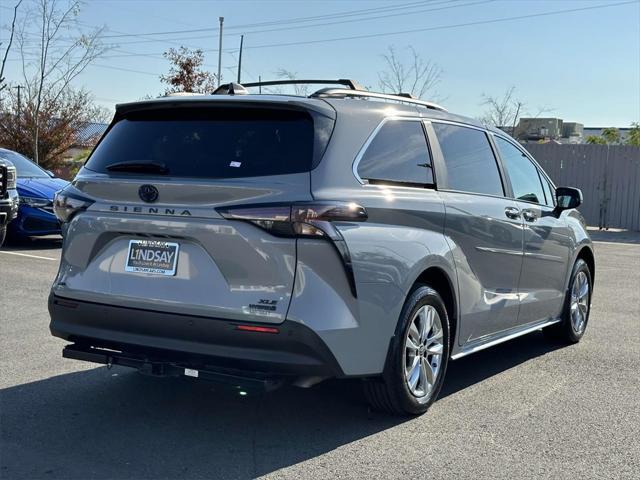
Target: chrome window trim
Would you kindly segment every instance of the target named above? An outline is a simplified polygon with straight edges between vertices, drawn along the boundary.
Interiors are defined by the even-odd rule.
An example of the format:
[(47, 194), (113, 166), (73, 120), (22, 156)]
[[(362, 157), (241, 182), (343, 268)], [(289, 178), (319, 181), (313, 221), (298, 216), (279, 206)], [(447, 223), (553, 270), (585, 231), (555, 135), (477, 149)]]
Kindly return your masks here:
[(461, 190), (447, 189), (438, 189), (440, 192), (456, 194), (461, 194), (478, 196), (498, 199), (505, 200), (514, 200), (506, 195), (498, 195), (483, 193), (465, 191)]
[(406, 185), (400, 185), (398, 181), (398, 184), (388, 184), (376, 183), (372, 184), (368, 183), (364, 183), (362, 186), (366, 188), (391, 189), (405, 189), (413, 191), (430, 191), (435, 192), (436, 190), (435, 188), (425, 187), (421, 187)]
[[(422, 122), (426, 120), (422, 117), (402, 116), (389, 116), (383, 118), (381, 121), (372, 132), (356, 155), (352, 165), (352, 170), (353, 174), (360, 184), (364, 186), (370, 185), (367, 181), (363, 180), (358, 174), (357, 169), (360, 162), (366, 151), (383, 126), (389, 121), (405, 121)], [(425, 141), (427, 145), (429, 149), (428, 139), (425, 133)], [(407, 188), (420, 189), (420, 187), (400, 187), (403, 188)], [(432, 154), (429, 152), (430, 158)], [(433, 162), (433, 158), (429, 159)]]
[(426, 119), (432, 123), (438, 123), (449, 124), (457, 126), (469, 128), (481, 131), (487, 133), (492, 133), (484, 127), (457, 121), (448, 120), (433, 118)]

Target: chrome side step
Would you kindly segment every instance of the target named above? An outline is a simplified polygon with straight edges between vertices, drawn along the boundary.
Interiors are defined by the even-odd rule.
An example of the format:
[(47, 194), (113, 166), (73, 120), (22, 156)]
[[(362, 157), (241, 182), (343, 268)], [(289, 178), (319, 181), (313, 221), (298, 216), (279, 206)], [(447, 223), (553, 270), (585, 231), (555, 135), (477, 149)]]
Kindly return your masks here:
[(562, 319), (553, 319), (524, 328), (523, 330), (517, 331), (495, 339), (481, 343), (472, 342), (472, 344), (462, 348), (462, 350), (449, 358), (455, 360), (502, 343), (530, 333), (543, 328), (560, 322)]

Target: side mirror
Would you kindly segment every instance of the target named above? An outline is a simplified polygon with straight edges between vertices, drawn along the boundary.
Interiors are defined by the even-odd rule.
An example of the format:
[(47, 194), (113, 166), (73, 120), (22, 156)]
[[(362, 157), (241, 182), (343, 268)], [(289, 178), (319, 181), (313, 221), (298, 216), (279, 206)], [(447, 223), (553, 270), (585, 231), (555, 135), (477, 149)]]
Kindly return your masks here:
[(571, 209), (579, 207), (582, 203), (583, 199), (582, 193), (580, 189), (569, 187), (558, 187), (556, 189), (557, 209), (562, 210)]

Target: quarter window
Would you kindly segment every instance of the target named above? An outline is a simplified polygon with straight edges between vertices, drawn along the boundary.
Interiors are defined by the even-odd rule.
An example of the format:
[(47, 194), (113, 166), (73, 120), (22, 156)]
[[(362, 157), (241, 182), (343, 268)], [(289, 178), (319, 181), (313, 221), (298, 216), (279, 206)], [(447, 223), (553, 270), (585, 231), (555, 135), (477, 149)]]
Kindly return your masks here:
[(371, 181), (414, 184), (433, 184), (432, 164), (422, 124), (418, 121), (390, 120), (381, 127), (367, 148), (358, 165), (358, 175), (363, 179)]
[(500, 137), (495, 137), (500, 154), (512, 185), (513, 192), (516, 199), (540, 204), (545, 204), (545, 197), (537, 167), (533, 164), (525, 154), (512, 144)]
[(446, 182), (449, 189), (459, 191), (502, 196), (504, 193), (500, 176), (495, 158), (487, 137), (484, 131), (455, 125), (433, 122), (432, 124), (442, 151), (447, 175)]

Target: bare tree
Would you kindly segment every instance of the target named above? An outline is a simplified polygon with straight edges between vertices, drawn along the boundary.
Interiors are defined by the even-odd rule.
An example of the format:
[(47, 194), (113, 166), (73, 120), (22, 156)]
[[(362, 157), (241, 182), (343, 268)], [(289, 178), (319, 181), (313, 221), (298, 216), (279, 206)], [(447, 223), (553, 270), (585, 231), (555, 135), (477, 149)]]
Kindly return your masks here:
[(552, 111), (553, 109), (546, 107), (538, 107), (537, 111), (533, 114), (526, 111), (526, 104), (521, 100), (516, 97), (516, 89), (514, 85), (507, 89), (502, 97), (493, 96), (485, 94), (482, 95), (482, 104), (488, 108), (480, 119), (482, 123), (488, 126), (501, 127), (506, 127), (510, 129), (510, 133), (515, 136), (519, 118), (524, 114), (536, 118), (545, 113)]
[(488, 108), (481, 120), (485, 125), (497, 127), (509, 127), (513, 129), (512, 132), (514, 132), (518, 118), (524, 106), (523, 102), (515, 97), (515, 86), (510, 86), (502, 97), (491, 96), (486, 94), (481, 95), (483, 99), (482, 104)]
[[(4, 72), (7, 59), (9, 53), (12, 45), (15, 31), (15, 27), (18, 9), (23, 0), (19, 0), (15, 6), (14, 5), (13, 17), (10, 29), (10, 35), (8, 44), (5, 50), (0, 68), (0, 91), (4, 90), (7, 86), (5, 81)], [(0, 45), (2, 45), (1, 41)]]
[[(280, 79), (289, 80), (297, 80), (297, 72), (290, 71), (284, 68), (281, 68), (276, 71), (276, 77)], [(309, 86), (302, 84), (293, 84), (295, 95), (304, 96), (309, 96)], [(281, 89), (274, 89), (274, 93), (281, 93)]]
[(437, 93), (434, 91), (442, 76), (442, 69), (434, 62), (430, 60), (422, 58), (413, 47), (408, 47), (409, 59), (406, 63), (398, 54), (394, 46), (389, 46), (387, 53), (383, 54), (382, 56), (386, 64), (386, 69), (378, 73), (379, 86), (383, 93), (408, 93), (418, 98), (422, 98), (428, 95), (432, 98), (437, 97)]
[[(27, 101), (34, 107), (33, 116), (34, 120), (31, 131), (33, 159), (38, 163), (40, 150), (39, 145), (41, 125), (43, 118), (40, 114), (44, 98), (55, 104), (57, 100), (68, 92), (72, 81), (86, 69), (91, 63), (109, 49), (100, 41), (105, 27), (93, 29), (87, 33), (76, 34), (81, 29), (77, 19), (80, 11), (81, 4), (80, 0), (33, 0), (33, 7), (24, 17), (16, 36), (20, 51)], [(36, 36), (35, 51), (31, 50), (29, 40)]]

